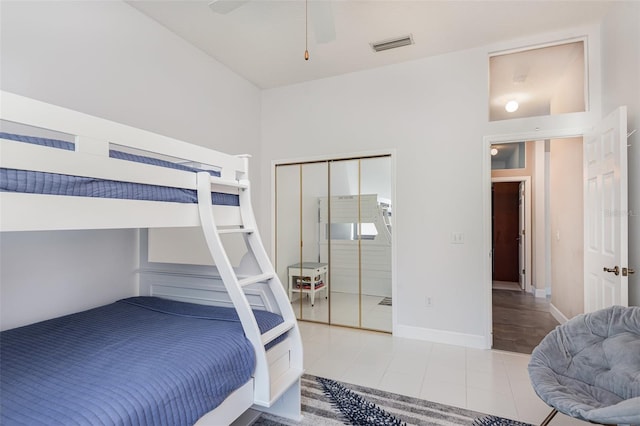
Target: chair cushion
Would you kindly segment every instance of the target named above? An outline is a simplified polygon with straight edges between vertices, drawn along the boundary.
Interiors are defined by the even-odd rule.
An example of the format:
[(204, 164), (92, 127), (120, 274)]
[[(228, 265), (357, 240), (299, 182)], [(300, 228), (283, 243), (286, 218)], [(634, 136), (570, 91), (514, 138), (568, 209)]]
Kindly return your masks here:
[(559, 411), (570, 416), (593, 422), (609, 424), (640, 424), (640, 307), (625, 307), (616, 306), (576, 317), (549, 333), (533, 351), (528, 369), (534, 390), (542, 400)]

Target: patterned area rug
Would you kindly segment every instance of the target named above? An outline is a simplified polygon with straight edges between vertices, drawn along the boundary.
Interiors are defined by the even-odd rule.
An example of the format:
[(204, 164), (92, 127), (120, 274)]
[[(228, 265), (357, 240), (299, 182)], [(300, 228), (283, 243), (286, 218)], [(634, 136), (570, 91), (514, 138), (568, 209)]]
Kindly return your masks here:
[(300, 423), (263, 413), (254, 424), (262, 426), (297, 425), (317, 426), (330, 425), (434, 425), (449, 426), (462, 425), (485, 426), (532, 426), (527, 424), (499, 417), (489, 416), (476, 412), (382, 391), (304, 374), (302, 378), (302, 410), (303, 418)]

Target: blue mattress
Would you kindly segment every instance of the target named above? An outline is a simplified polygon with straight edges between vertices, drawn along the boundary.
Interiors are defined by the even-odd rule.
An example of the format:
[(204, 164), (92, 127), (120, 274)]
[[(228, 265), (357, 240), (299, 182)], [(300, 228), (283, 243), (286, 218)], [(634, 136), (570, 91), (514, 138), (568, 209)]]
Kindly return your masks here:
[[(130, 425), (191, 425), (202, 415), (216, 407), (231, 393), (249, 380), (255, 367), (254, 350), (244, 334), (235, 310), (231, 309), (178, 302), (149, 297), (134, 297), (82, 312), (2, 332), (0, 340), (0, 425), (84, 425), (107, 424)], [(256, 318), (262, 333), (282, 322), (282, 317), (269, 312), (256, 311)]]
[[(0, 191), (44, 194), (127, 199), (154, 201), (162, 201), (184, 203), (197, 203), (197, 192), (193, 190), (98, 179), (52, 173), (2, 168), (0, 172)], [(115, 150), (110, 150), (110, 157), (119, 159), (186, 171), (197, 172), (201, 170), (168, 161), (127, 153)], [(70, 142), (54, 139), (43, 138), (0, 132), (0, 138), (66, 150), (75, 150), (75, 145)], [(239, 206), (239, 200), (238, 195), (212, 192), (212, 203), (218, 205)], [(221, 175), (216, 171), (208, 171), (214, 176)]]

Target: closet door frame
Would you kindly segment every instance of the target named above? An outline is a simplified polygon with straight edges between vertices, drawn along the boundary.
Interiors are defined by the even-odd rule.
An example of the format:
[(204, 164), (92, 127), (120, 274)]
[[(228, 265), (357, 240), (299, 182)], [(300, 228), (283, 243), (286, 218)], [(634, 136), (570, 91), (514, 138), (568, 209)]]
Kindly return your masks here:
[[(396, 159), (397, 155), (395, 149), (385, 149), (383, 150), (365, 151), (339, 155), (327, 155), (308, 157), (298, 157), (276, 160), (271, 160), (270, 175), (270, 181), (271, 187), (270, 196), (270, 208), (271, 216), (270, 223), (271, 239), (270, 248), (274, 265), (277, 261), (277, 187), (276, 170), (278, 166), (292, 165), (312, 163), (329, 163), (333, 161), (356, 160), (362, 160), (370, 158), (385, 157), (389, 157), (391, 165), (391, 201), (393, 208), (394, 224), (399, 223), (397, 219), (399, 210), (397, 206), (396, 175)], [(392, 232), (391, 239), (391, 292), (393, 301), (397, 301), (397, 232)], [(396, 302), (392, 306), (392, 316), (391, 333), (393, 334), (397, 328), (397, 317), (398, 313)], [(331, 303), (329, 303), (329, 319), (331, 319), (331, 313), (330, 309)], [(328, 196), (332, 196), (330, 187), (328, 191)], [(330, 325), (339, 326), (344, 326), (339, 324), (333, 324), (329, 322)], [(329, 287), (328, 291), (329, 299), (331, 290)], [(302, 319), (304, 322), (309, 320)], [(349, 326), (343, 327), (355, 328)]]

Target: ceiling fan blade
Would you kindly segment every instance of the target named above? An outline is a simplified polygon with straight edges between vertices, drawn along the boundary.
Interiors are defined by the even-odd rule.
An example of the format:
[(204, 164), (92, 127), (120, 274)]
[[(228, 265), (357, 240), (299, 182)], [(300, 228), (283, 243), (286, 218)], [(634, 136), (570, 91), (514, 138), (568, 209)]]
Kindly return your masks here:
[(238, 8), (248, 2), (250, 0), (214, 0), (209, 2), (209, 7), (215, 12), (221, 14), (227, 14)]
[(309, 2), (309, 15), (317, 44), (318, 43), (327, 43), (335, 40), (336, 36), (332, 6), (332, 2), (324, 0), (313, 0)]

